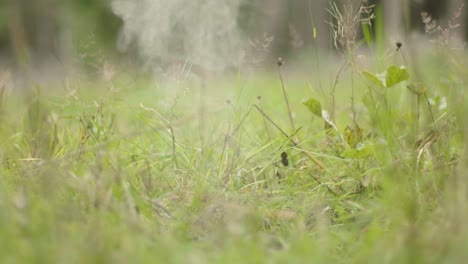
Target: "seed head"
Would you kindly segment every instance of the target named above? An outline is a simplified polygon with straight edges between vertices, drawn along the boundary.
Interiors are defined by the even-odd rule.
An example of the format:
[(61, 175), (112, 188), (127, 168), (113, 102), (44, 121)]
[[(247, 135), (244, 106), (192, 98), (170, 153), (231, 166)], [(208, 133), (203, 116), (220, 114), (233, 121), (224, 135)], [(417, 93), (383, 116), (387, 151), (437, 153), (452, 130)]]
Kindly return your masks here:
[(279, 57), (277, 61), (277, 64), (280, 68), (284, 63), (284, 62), (282, 58), (283, 57)]

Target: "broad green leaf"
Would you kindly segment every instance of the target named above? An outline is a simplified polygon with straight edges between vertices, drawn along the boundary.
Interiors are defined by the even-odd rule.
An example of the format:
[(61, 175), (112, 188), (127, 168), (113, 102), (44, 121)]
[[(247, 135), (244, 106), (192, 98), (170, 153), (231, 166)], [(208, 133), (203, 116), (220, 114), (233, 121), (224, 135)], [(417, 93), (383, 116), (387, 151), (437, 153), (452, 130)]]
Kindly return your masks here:
[(405, 81), (409, 79), (409, 73), (405, 66), (398, 67), (394, 65), (390, 65), (392, 66), (389, 66), (386, 72), (386, 79), (385, 86), (388, 88), (392, 87), (397, 84), (403, 81)]
[(361, 71), (362, 75), (366, 77), (366, 78), (379, 86), (383, 88), (389, 88), (403, 81), (405, 81), (409, 79), (409, 73), (405, 66), (398, 67), (394, 65), (392, 65), (387, 68), (387, 70), (383, 72), (378, 74), (374, 74), (367, 71)]
[(361, 74), (369, 80), (381, 87), (384, 88), (385, 86), (380, 78), (376, 75), (370, 72), (366, 71), (361, 71)]
[(303, 103), (309, 110), (310, 111), (317, 116), (321, 118), (322, 118), (322, 110), (321, 103), (317, 100), (313, 98), (311, 98), (309, 99)]

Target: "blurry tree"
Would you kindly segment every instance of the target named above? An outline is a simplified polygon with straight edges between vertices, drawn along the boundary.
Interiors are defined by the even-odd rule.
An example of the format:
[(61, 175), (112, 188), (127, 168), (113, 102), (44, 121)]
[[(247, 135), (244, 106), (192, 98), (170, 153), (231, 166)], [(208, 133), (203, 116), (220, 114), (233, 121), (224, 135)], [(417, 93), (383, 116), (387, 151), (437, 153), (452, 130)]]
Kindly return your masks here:
[(79, 48), (81, 42), (92, 35), (95, 42), (111, 51), (115, 44), (115, 40), (121, 21), (111, 13), (106, 1), (81, 0), (7, 0), (0, 2), (0, 52), (4, 55), (13, 54), (13, 60), (21, 64), (30, 63), (51, 56), (60, 57), (67, 42), (73, 42), (75, 48)]
[(94, 0), (68, 0), (68, 6), (70, 17), (67, 22), (68, 26), (73, 32), (76, 37), (87, 38), (87, 36), (94, 35), (95, 41), (102, 44), (109, 49), (114, 47), (121, 24), (121, 20), (113, 14), (110, 8), (109, 1), (101, 0), (98, 1)]
[[(89, 54), (98, 49), (107, 52), (113, 52), (121, 23), (120, 19), (112, 14), (107, 0), (2, 0), (0, 4), (0, 55), (4, 57), (9, 54), (13, 54), (13, 60), (22, 63), (29, 63), (46, 56), (62, 56), (64, 47), (71, 43), (74, 51), (80, 54), (85, 53)], [(243, 30), (253, 41), (273, 37), (270, 49), (274, 51), (274, 56), (286, 56), (290, 50), (314, 46), (326, 49), (332, 47), (329, 22), (331, 18), (327, 10), (332, 2), (342, 3), (346, 1), (360, 1), (356, 0), (241, 0), (238, 22)], [(441, 1), (437, 0), (368, 0), (369, 4), (381, 5), (385, 23), (385, 31), (387, 35), (398, 35), (414, 29), (422, 30), (421, 12), (426, 10), (436, 21), (446, 19), (464, 0)], [(459, 22), (463, 19), (468, 19), (465, 6)], [(465, 26), (465, 37), (468, 37), (467, 27)]]
[(33, 1), (23, 0), (8, 0), (3, 3), (2, 9), (8, 10), (2, 16), (2, 30), (0, 36), (0, 48), (8, 53), (13, 54), (15, 60), (21, 64), (28, 64), (32, 62), (33, 56), (41, 55), (45, 55), (55, 49), (57, 36), (60, 31), (60, 26), (61, 14), (63, 14), (63, 6), (59, 0), (37, 0)]
[[(365, 1), (357, 0), (337, 0), (333, 1), (325, 0), (260, 0), (246, 1), (252, 10), (249, 12), (255, 14), (253, 19), (249, 19), (249, 23), (254, 26), (250, 29), (254, 35), (261, 36), (261, 32), (267, 32), (275, 38), (274, 47), (275, 55), (287, 54), (289, 50), (302, 46), (309, 47), (313, 45), (323, 48), (332, 48), (330, 27), (328, 23), (334, 21), (328, 11), (334, 2), (343, 12), (342, 6), (351, 1), (363, 5), (374, 5), (380, 13), (375, 15), (383, 15), (383, 37), (388, 41), (396, 41), (406, 34), (413, 30), (423, 31), (424, 27), (421, 16), (421, 12), (427, 12), (433, 19), (447, 25), (449, 17), (464, 3), (468, 0), (451, 0), (447, 1), (431, 0), (369, 0)], [(462, 24), (458, 31), (465, 34), (465, 40), (468, 36), (468, 30), (464, 25), (468, 24), (467, 7), (466, 3), (460, 17), (457, 22)]]

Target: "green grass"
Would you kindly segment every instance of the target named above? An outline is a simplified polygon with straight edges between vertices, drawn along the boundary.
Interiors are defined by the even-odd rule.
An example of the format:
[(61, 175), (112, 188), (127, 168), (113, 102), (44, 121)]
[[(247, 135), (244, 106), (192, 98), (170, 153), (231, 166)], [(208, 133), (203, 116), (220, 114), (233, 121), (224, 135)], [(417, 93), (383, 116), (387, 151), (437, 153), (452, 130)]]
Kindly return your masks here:
[[(441, 56), (428, 54), (418, 65), (406, 65), (412, 73), (416, 68), (420, 75), (384, 91), (362, 76), (357, 68), (348, 68), (338, 82), (336, 90), (335, 122), (339, 131), (327, 132), (321, 119), (309, 112), (302, 102), (312, 96), (330, 113), (330, 93), (338, 67), (328, 66), (334, 73), (312, 78), (294, 76), (286, 70), (283, 74), (297, 132), (291, 130), (278, 76), (270, 75), (208, 81), (206, 95), (200, 95), (200, 82), (196, 79), (170, 83), (141, 80), (135, 82), (126, 76), (117, 76), (112, 82), (81, 80), (74, 85), (75, 90), (49, 92), (46, 86), (26, 99), (17, 94), (3, 95), (0, 118), (0, 262), (5, 263), (158, 263), (461, 263), (467, 256), (468, 229), (465, 224), (468, 214), (465, 147), (467, 126), (465, 93), (467, 80), (466, 54), (448, 54)], [(427, 82), (427, 98), (446, 98), (448, 107), (427, 106), (425, 97), (421, 95), (420, 118), (416, 118), (416, 97), (405, 86), (416, 81)], [(351, 87), (354, 91), (356, 120), (363, 133), (357, 136), (345, 127), (352, 126)], [(284, 135), (260, 114), (253, 104), (257, 104), (288, 136)], [(375, 101), (365, 104), (361, 99), (371, 90)], [(281, 165), (282, 151), (288, 154), (289, 166)], [(417, 145), (431, 130), (436, 135)], [(308, 155), (318, 160), (324, 168), (314, 163)], [(367, 68), (369, 72), (378, 73), (384, 70)]]

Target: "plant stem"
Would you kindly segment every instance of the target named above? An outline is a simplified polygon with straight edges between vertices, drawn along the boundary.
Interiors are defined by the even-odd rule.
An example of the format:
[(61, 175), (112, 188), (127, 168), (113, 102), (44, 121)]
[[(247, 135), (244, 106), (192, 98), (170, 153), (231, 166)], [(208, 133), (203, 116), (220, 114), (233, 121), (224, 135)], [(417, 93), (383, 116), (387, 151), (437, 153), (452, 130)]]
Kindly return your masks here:
[(284, 99), (286, 104), (289, 118), (292, 130), (293, 131), (295, 131), (295, 127), (292, 115), (291, 109), (287, 95), (287, 94), (282, 76), (281, 69), (281, 67), (282, 63), (278, 63), (278, 72), (280, 80), (282, 90)]

